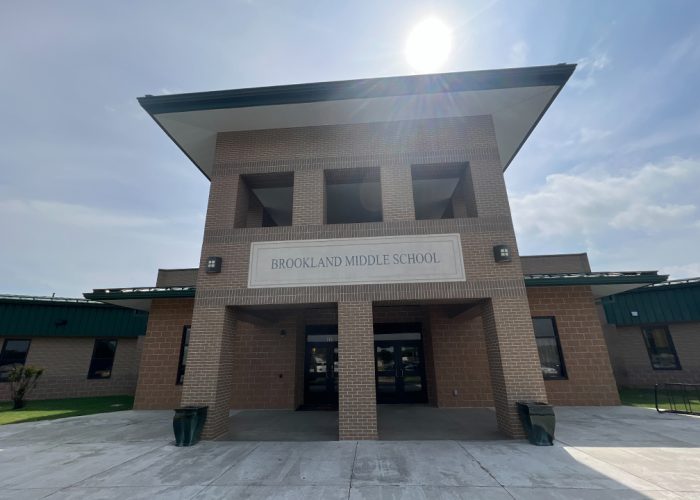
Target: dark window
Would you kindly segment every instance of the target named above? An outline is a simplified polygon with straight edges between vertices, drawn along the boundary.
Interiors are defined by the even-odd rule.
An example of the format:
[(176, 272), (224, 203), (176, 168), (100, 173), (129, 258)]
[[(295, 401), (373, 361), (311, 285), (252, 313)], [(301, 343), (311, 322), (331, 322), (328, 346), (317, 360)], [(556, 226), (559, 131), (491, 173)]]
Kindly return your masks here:
[(183, 384), (187, 359), (190, 334), (191, 326), (185, 326), (183, 332), (179, 360), (177, 376), (176, 384)]
[(551, 378), (555, 379), (566, 378), (566, 373), (557, 329), (554, 317), (536, 317), (532, 319), (541, 365), (543, 377), (547, 379)]
[(325, 171), (325, 224), (331, 224), (381, 222), (383, 218), (379, 168), (354, 168), (352, 169), (334, 169)]
[(30, 344), (30, 340), (7, 339), (4, 343), (2, 350), (0, 353), (0, 381), (7, 381), (8, 373), (16, 366), (24, 365), (26, 360)]
[(93, 352), (88, 375), (88, 379), (103, 379), (110, 378), (117, 345), (117, 339), (96, 339)]
[(466, 217), (477, 217), (476, 205), (470, 169), (467, 164), (437, 164), (433, 165), (413, 165), (411, 169), (415, 216), (416, 220), (465, 218)]
[(243, 175), (240, 179), (238, 190), (238, 195), (236, 213), (233, 226), (241, 228), (286, 226), (292, 225), (293, 199), (293, 190), (294, 178), (291, 172), (284, 173)]
[(666, 326), (650, 327), (642, 329), (645, 342), (653, 369), (658, 370), (679, 370), (681, 369), (678, 357), (670, 334)]

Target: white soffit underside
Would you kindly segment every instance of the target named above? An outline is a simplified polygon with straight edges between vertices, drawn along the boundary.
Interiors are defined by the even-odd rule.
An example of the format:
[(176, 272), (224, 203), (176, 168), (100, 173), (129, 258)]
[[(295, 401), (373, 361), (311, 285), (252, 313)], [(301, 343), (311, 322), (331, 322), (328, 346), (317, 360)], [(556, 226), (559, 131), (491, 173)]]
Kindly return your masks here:
[(207, 175), (211, 175), (217, 133), (225, 132), (342, 124), (349, 124), (466, 116), (492, 115), (498, 143), (498, 147), (502, 168), (508, 164), (542, 112), (553, 98), (559, 86), (537, 86), (489, 90), (341, 100), (238, 108), (231, 108), (158, 114), (154, 117), (178, 144)]

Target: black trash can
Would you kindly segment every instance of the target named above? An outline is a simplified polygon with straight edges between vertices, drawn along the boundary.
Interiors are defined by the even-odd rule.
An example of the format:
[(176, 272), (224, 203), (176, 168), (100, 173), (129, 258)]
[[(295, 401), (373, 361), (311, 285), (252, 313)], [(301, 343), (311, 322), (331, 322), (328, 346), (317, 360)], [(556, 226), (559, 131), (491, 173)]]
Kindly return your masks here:
[(526, 401), (517, 403), (518, 412), (529, 442), (535, 445), (542, 446), (552, 446), (554, 437), (555, 425), (555, 416), (552, 406), (544, 403)]
[(190, 406), (181, 408), (175, 409), (175, 414), (173, 420), (173, 428), (175, 436), (175, 442), (176, 446), (191, 446), (197, 443), (200, 439), (207, 415), (208, 406)]

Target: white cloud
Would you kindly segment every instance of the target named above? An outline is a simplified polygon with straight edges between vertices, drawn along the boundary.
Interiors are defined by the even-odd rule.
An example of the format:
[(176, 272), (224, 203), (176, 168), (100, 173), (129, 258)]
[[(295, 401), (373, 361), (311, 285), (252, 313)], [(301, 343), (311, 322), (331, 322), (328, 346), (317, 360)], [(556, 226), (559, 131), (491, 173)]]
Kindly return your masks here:
[(545, 185), (533, 193), (511, 197), (514, 222), (519, 233), (528, 237), (561, 237), (575, 235), (600, 236), (616, 228), (653, 234), (673, 227), (691, 229), (697, 222), (698, 209), (694, 192), (688, 193), (687, 200), (680, 196), (685, 186), (700, 186), (700, 160), (673, 158), (662, 164), (649, 164), (625, 173), (612, 174), (602, 169), (589, 169), (583, 172), (554, 174), (547, 177)]
[(577, 61), (577, 68), (574, 74), (568, 83), (569, 86), (584, 90), (594, 86), (597, 82), (597, 74), (610, 66), (611, 60), (606, 53), (601, 53), (585, 57)]
[(677, 265), (672, 265), (661, 267), (660, 273), (669, 275), (669, 279), (684, 279), (700, 277), (700, 262), (692, 262), (692, 263)]
[(525, 41), (520, 40), (514, 44), (510, 47), (509, 56), (509, 65), (515, 67), (519, 66), (523, 66), (526, 64), (529, 51), (529, 47)]

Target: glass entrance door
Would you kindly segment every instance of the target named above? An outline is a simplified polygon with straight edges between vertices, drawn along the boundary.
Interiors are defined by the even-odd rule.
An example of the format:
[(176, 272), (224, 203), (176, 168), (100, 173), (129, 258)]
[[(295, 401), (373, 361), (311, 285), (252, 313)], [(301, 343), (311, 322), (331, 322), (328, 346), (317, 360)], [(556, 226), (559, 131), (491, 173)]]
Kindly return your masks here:
[[(375, 356), (377, 399), (377, 403), (427, 403), (427, 396), (421, 336), (415, 325), (375, 325)], [(393, 333), (389, 330), (398, 330)]]
[(305, 357), (305, 390), (304, 405), (331, 407), (338, 407), (338, 355), (337, 328), (333, 326), (309, 326), (307, 330), (307, 337)]

